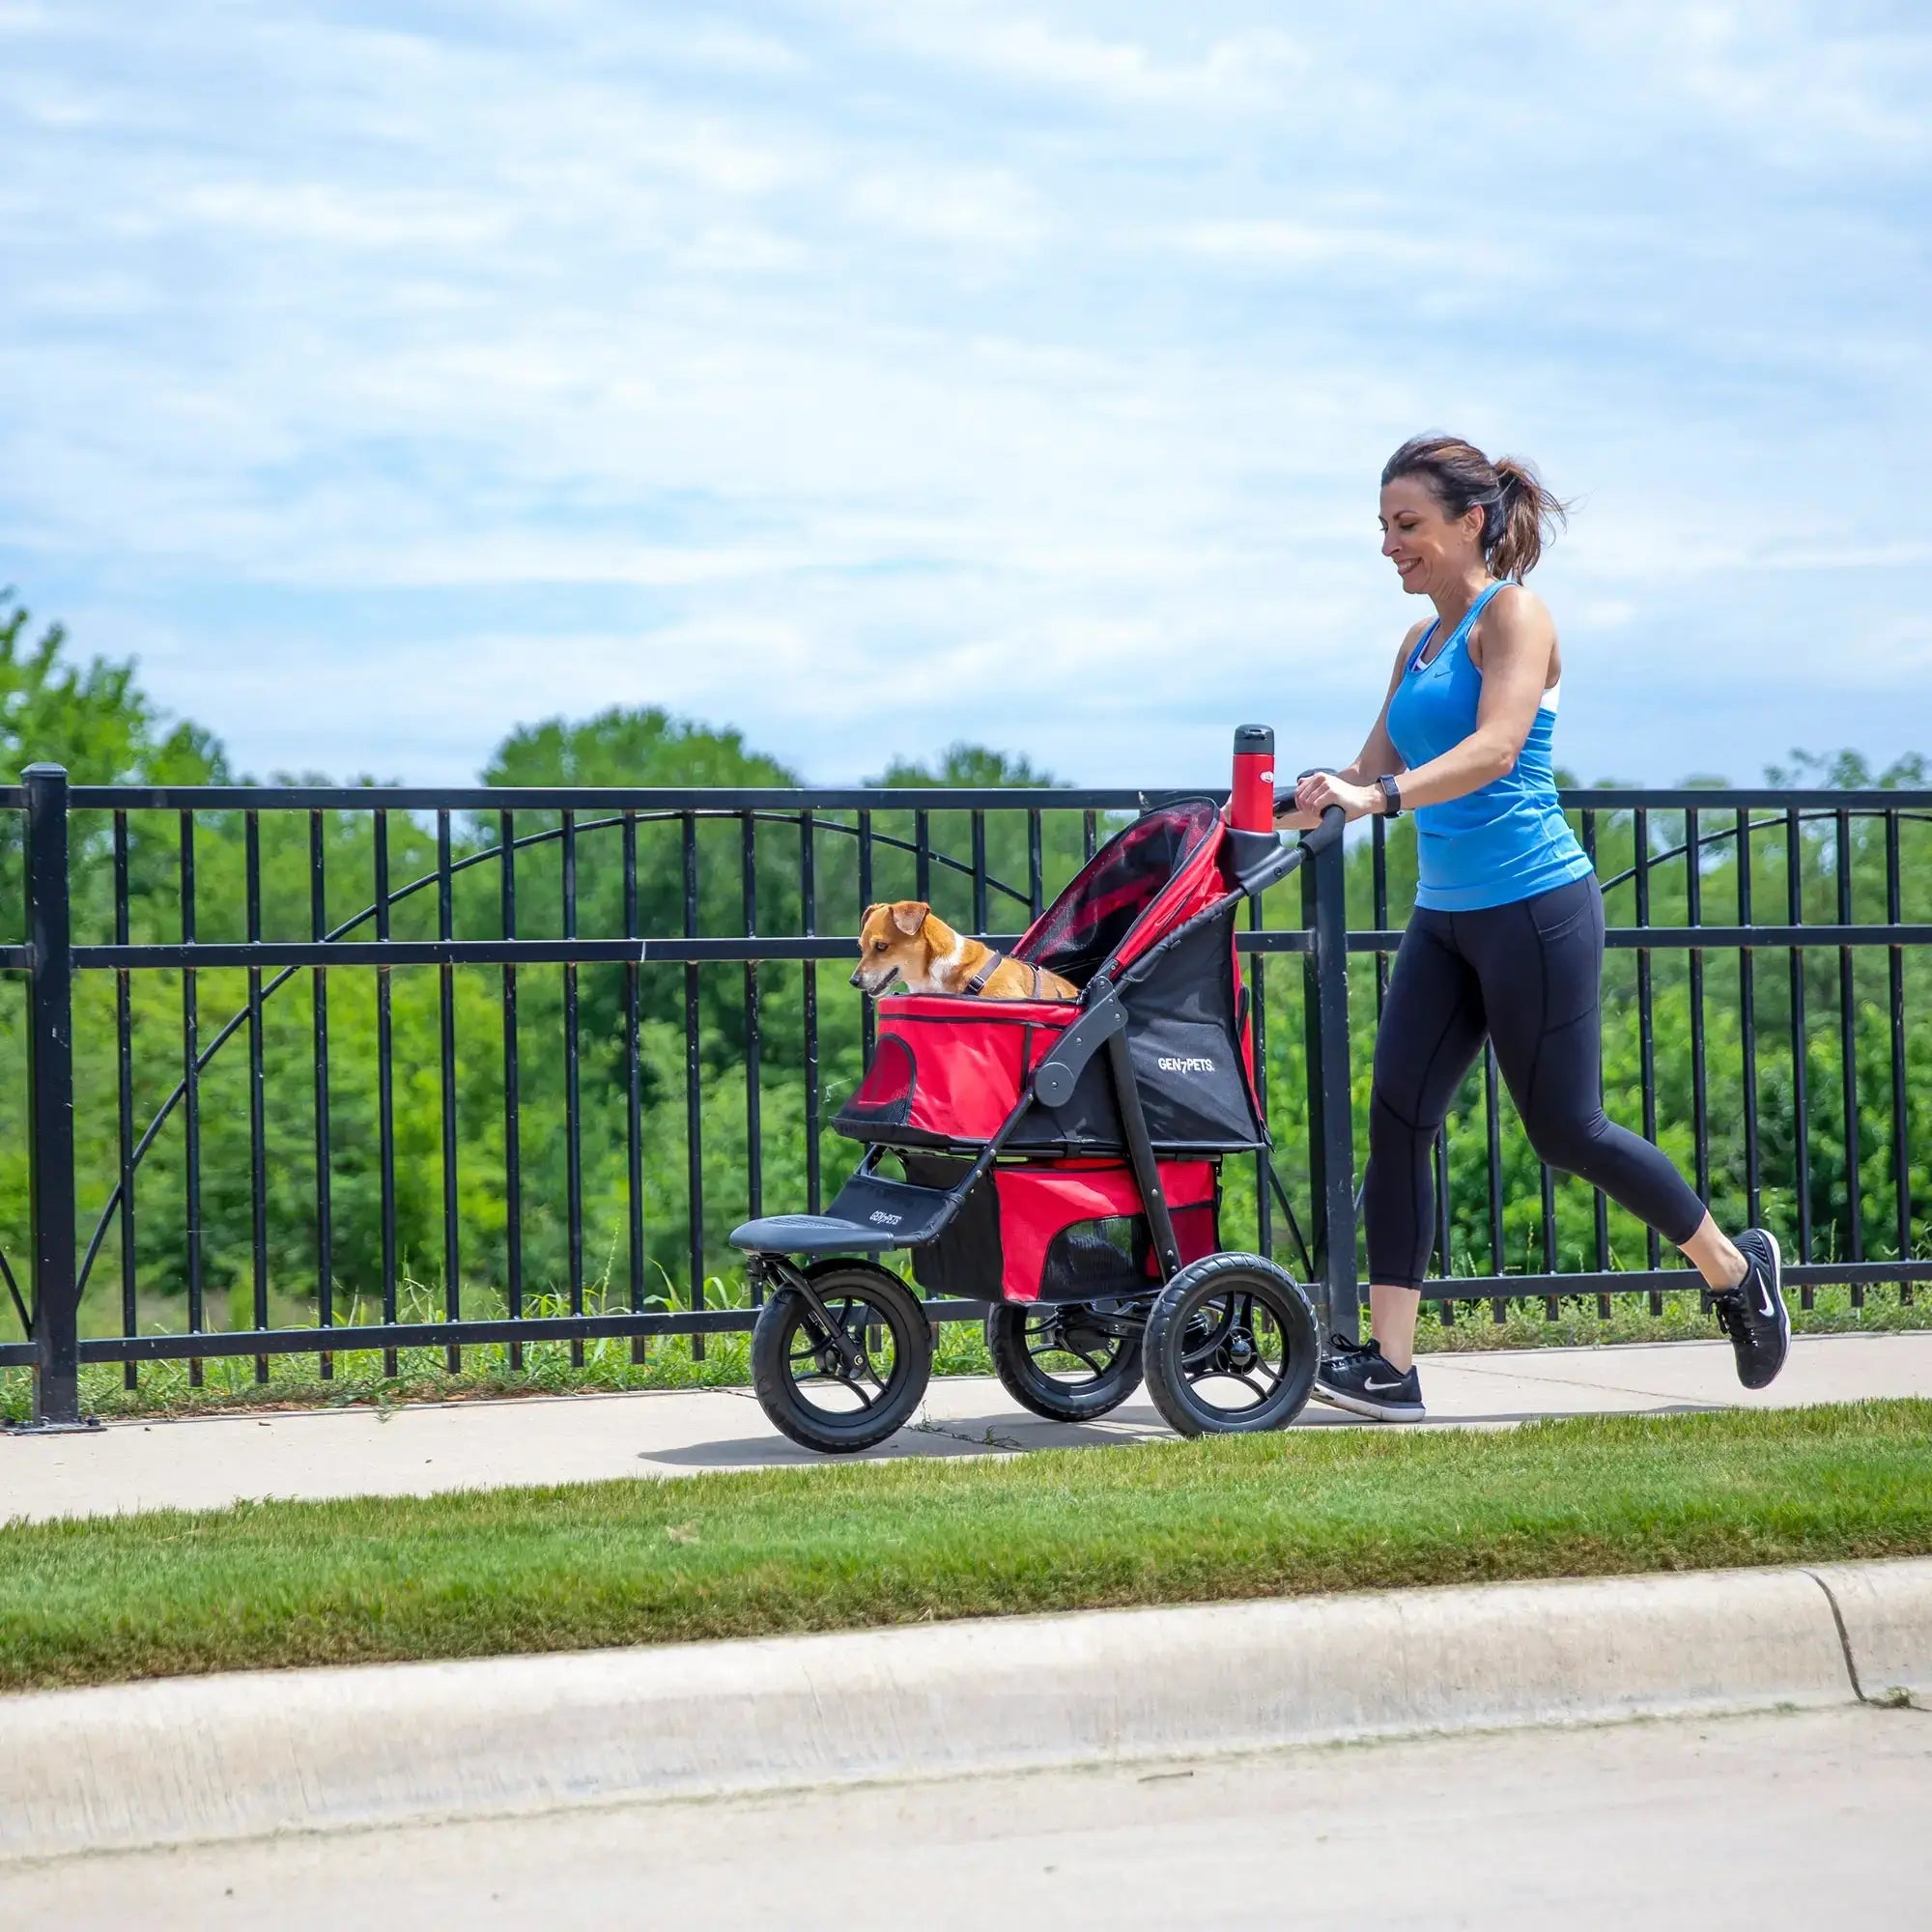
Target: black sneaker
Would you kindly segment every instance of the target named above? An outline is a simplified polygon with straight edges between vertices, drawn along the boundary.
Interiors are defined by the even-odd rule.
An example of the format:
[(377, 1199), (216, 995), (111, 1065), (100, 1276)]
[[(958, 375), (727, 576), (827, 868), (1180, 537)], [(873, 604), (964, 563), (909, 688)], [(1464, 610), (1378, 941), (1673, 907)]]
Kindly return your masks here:
[(1781, 1292), (1781, 1256), (1776, 1237), (1764, 1229), (1749, 1229), (1738, 1236), (1736, 1244), (1747, 1261), (1747, 1275), (1736, 1288), (1713, 1297), (1714, 1312), (1733, 1344), (1739, 1379), (1746, 1388), (1757, 1389), (1768, 1385), (1780, 1371), (1789, 1350), (1790, 1319)]
[(1420, 1421), (1425, 1414), (1417, 1373), (1412, 1366), (1406, 1374), (1395, 1371), (1373, 1341), (1358, 1345), (1335, 1334), (1315, 1378), (1314, 1396), (1333, 1406), (1375, 1420), (1397, 1422)]

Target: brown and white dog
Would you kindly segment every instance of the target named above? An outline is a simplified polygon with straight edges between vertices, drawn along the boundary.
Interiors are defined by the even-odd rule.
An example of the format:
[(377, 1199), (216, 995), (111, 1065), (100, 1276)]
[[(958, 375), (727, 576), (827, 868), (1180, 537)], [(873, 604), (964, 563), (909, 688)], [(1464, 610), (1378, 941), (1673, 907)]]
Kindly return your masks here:
[(960, 935), (934, 915), (926, 901), (903, 901), (867, 906), (859, 938), (860, 963), (851, 976), (851, 983), (874, 998), (901, 980), (911, 992), (980, 996), (991, 999), (1076, 1000), (1078, 990), (1060, 975), (996, 954), (981, 942)]

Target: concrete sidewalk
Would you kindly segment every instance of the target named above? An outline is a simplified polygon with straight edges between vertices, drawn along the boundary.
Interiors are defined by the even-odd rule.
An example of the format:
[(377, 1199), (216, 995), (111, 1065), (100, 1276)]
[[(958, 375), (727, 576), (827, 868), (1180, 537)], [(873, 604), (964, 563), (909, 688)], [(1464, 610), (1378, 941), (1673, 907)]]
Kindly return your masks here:
[[(448, 1490), (684, 1475), (714, 1469), (825, 1463), (773, 1431), (748, 1389), (458, 1402), (395, 1409), (348, 1408), (112, 1423), (96, 1435), (0, 1436), (0, 1521), (166, 1508), (209, 1508), (242, 1499), (430, 1493)], [(1606, 1413), (1664, 1414), (1730, 1406), (1796, 1406), (1881, 1397), (1932, 1396), (1932, 1333), (1801, 1337), (1774, 1388), (1754, 1395), (1738, 1387), (1727, 1343), (1690, 1343), (1428, 1356), (1422, 1370), (1433, 1427), (1503, 1426), (1538, 1417)], [(1017, 1406), (991, 1378), (935, 1379), (922, 1417), (869, 1457), (978, 1455), (1164, 1439), (1169, 1433), (1149, 1402), (1139, 1397), (1094, 1425), (1051, 1424)], [(1313, 1403), (1297, 1428), (1368, 1426)]]

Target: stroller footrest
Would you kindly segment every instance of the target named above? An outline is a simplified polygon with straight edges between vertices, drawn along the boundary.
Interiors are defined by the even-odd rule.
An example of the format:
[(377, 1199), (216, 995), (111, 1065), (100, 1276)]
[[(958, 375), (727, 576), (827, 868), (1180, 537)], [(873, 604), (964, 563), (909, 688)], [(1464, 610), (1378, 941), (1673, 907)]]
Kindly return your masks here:
[(952, 1191), (890, 1180), (877, 1174), (855, 1173), (822, 1215), (791, 1214), (765, 1216), (735, 1228), (728, 1238), (734, 1247), (745, 1252), (802, 1255), (882, 1251), (919, 1245), (933, 1239), (952, 1218), (962, 1196)]

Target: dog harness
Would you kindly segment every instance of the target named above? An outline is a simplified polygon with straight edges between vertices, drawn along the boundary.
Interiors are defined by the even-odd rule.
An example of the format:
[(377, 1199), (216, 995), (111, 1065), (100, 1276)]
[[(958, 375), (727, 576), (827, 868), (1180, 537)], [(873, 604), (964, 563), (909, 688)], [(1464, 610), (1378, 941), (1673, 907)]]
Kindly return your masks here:
[[(981, 992), (991, 976), (1003, 961), (1005, 955), (993, 951), (980, 970), (960, 989), (962, 995), (977, 995)], [(1030, 967), (1033, 975), (1032, 998), (1041, 998), (1042, 975), (1040, 967), (1035, 964)]]

